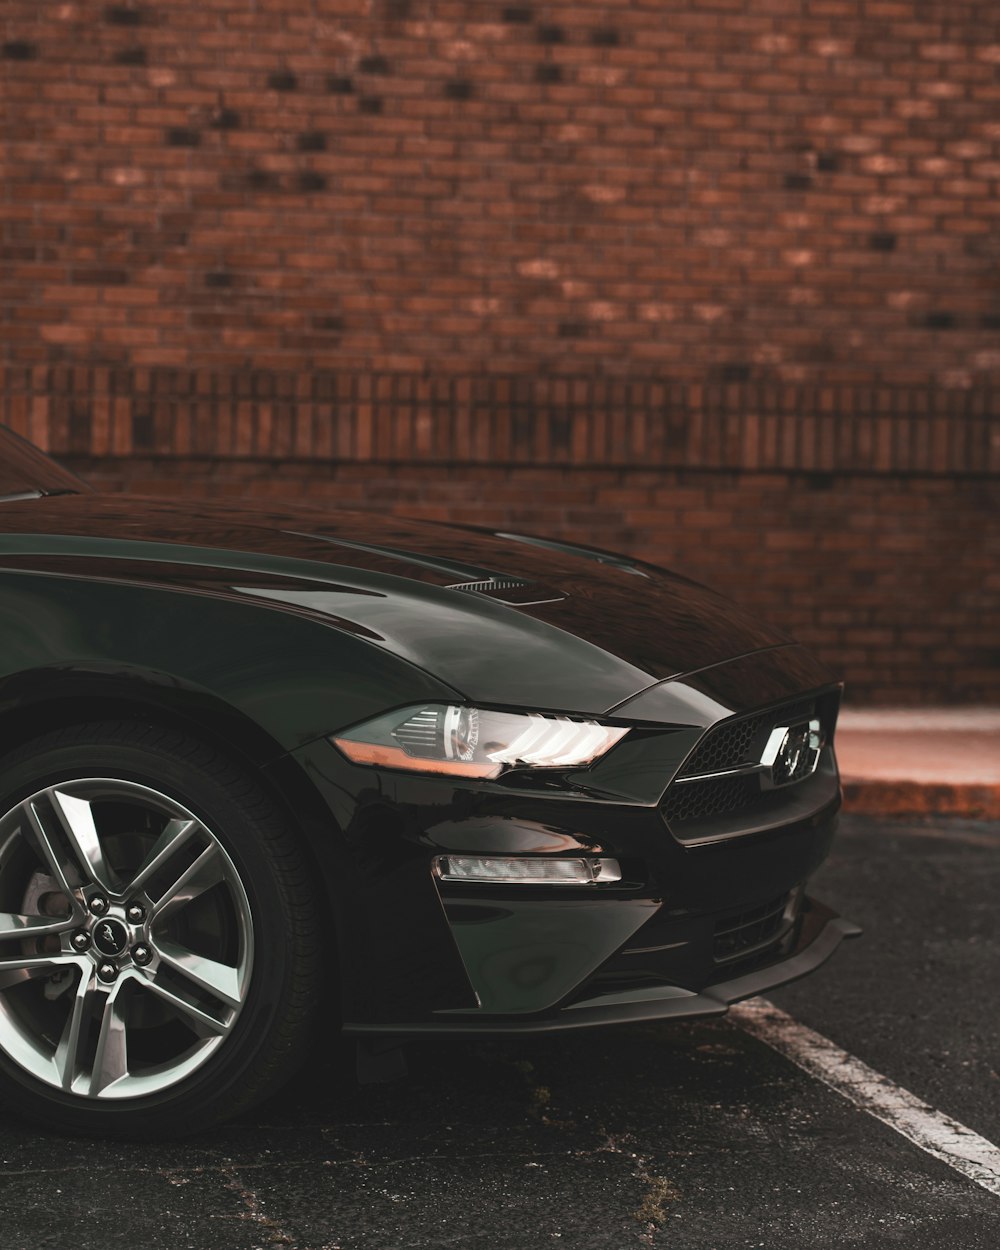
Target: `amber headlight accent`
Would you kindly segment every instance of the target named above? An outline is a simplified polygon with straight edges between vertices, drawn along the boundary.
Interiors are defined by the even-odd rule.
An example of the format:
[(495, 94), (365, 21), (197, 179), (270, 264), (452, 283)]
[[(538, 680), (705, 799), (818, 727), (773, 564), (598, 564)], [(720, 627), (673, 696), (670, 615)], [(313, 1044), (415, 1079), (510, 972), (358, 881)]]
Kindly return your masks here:
[(628, 733), (628, 727), (615, 727), (588, 720), (538, 713), (508, 713), (454, 705), (421, 705), (383, 715), (333, 737), (332, 741), (350, 759), (358, 763), (425, 773), (493, 778), (512, 767), (553, 768), (585, 766), (604, 755)]

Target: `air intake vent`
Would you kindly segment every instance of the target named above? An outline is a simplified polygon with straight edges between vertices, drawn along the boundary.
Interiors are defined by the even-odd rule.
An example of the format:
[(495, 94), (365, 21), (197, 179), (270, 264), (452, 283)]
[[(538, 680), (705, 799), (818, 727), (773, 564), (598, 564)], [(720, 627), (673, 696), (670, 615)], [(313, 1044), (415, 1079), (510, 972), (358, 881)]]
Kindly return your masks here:
[(713, 944), (713, 955), (716, 962), (724, 962), (742, 957), (778, 941), (788, 930), (796, 915), (798, 896), (798, 891), (795, 895), (787, 894), (760, 906), (718, 920), (715, 925)]
[(526, 588), (530, 583), (520, 579), (509, 577), (493, 577), (487, 579), (452, 585), (448, 588), (462, 591), (492, 594), (500, 594), (501, 592)]
[(510, 576), (496, 575), (489, 578), (453, 584), (448, 589), (469, 593), (481, 594), (513, 606), (522, 606), (560, 601), (566, 597), (563, 593), (546, 586)]

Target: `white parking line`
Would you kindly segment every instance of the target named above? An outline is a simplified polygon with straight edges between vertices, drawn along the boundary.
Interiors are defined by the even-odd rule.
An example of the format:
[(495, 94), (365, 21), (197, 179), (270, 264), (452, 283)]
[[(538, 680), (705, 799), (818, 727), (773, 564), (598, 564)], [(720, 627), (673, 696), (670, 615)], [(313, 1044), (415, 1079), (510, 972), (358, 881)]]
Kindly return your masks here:
[(1000, 1148), (927, 1104), (819, 1034), (802, 1025), (766, 1000), (755, 998), (731, 1007), (729, 1017), (746, 1031), (934, 1157), (942, 1161), (993, 1194), (1000, 1197)]

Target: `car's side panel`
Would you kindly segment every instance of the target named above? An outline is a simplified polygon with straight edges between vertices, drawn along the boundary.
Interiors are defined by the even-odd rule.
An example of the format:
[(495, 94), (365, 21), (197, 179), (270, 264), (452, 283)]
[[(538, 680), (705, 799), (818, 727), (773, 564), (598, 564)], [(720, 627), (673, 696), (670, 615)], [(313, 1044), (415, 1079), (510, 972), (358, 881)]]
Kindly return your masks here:
[[(124, 539), (8, 533), (0, 535), (0, 567), (50, 573), (59, 577), (195, 590), (325, 622), (369, 641), (400, 661), (442, 675), (441, 680), (481, 702), (595, 714), (648, 686), (651, 674), (589, 641), (482, 596), (464, 594), (397, 575), (279, 555)], [(315, 545), (327, 554), (330, 545), (317, 541)]]
[[(327, 741), (319, 740), (272, 764), (265, 771), (296, 806), (296, 815), (314, 845), (330, 897), (334, 899), (343, 1020), (388, 1020), (421, 1017), (429, 1011), (474, 1008), (477, 1003), (431, 875), (428, 849), (413, 839), (408, 813), (384, 794), (381, 773), (350, 763)], [(341, 832), (332, 840), (325, 824), (333, 821)], [(438, 787), (438, 799), (446, 803), (449, 792)]]
[[(60, 725), (121, 718), (160, 720), (219, 743), (263, 771), (308, 842), (326, 894), (333, 902), (334, 925), (328, 932), (329, 977), (353, 996), (371, 976), (372, 956), (362, 909), (376, 905), (381, 873), (399, 878), (404, 866), (377, 863), (378, 837), (345, 842), (344, 827), (357, 821), (357, 806), (378, 794), (378, 776), (366, 771), (350, 794), (339, 778), (328, 775), (322, 798), (290, 751), (319, 738), (327, 757), (341, 758), (321, 739), (332, 728), (357, 721), (396, 704), (455, 697), (455, 692), (415, 667), (353, 635), (278, 608), (251, 605), (210, 594), (24, 572), (0, 571), (0, 753)], [(402, 890), (393, 912), (397, 922), (428, 929), (419, 942), (408, 936), (415, 961), (435, 968), (432, 1002), (466, 1006), (471, 994), (428, 876)]]
[(85, 675), (101, 674), (111, 687), (132, 684), (156, 688), (168, 699), (170, 691), (213, 697), (240, 712), (277, 744), (276, 754), (293, 749), (342, 726), (408, 702), (455, 697), (455, 691), (417, 668), (349, 633), (263, 605), (253, 606), (205, 594), (31, 573), (0, 571), (0, 714), (33, 698), (36, 691), (68, 690)]

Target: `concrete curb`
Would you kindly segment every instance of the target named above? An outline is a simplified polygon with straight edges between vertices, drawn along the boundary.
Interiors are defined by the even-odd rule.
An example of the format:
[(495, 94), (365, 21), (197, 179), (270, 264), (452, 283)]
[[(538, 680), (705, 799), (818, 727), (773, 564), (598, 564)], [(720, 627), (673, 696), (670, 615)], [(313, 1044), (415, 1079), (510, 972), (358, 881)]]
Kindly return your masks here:
[(905, 780), (876, 780), (843, 778), (845, 813), (894, 816), (939, 815), (987, 820), (1000, 819), (1000, 786), (991, 784), (923, 783)]
[(941, 815), (986, 820), (1000, 819), (1000, 708), (990, 707), (844, 709), (837, 728), (837, 748), (845, 796), (845, 811), (872, 815), (903, 816)]

